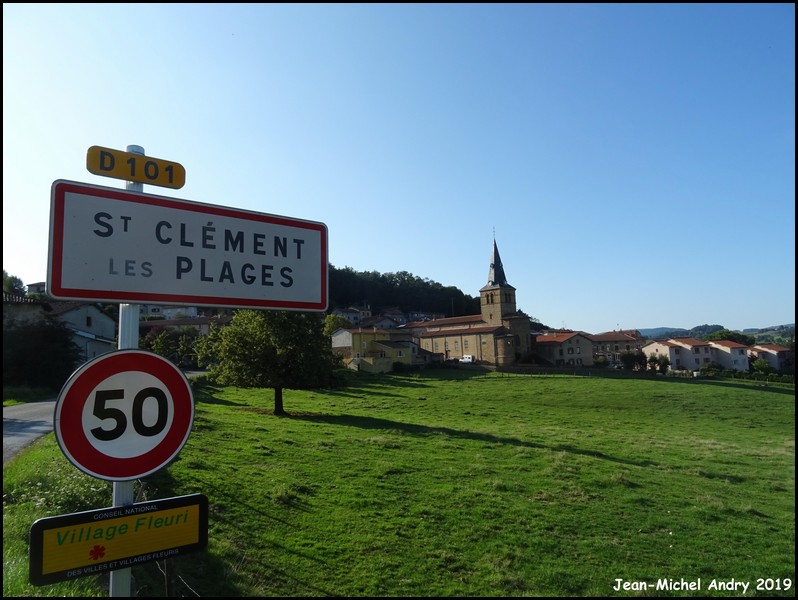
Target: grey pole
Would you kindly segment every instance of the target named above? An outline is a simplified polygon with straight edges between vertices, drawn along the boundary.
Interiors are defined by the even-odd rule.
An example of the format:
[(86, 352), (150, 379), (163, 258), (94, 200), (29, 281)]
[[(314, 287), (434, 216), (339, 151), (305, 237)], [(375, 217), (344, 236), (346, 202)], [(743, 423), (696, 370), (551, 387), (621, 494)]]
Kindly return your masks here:
[[(140, 308), (138, 304), (120, 304), (119, 331), (118, 349), (137, 349), (139, 345), (139, 312)], [(110, 576), (109, 596), (114, 597), (128, 597), (133, 596), (132, 583), (132, 571), (130, 567), (111, 571)], [(113, 506), (127, 506), (134, 504), (134, 481), (129, 481), (113, 482)], [(126, 181), (126, 190), (137, 192), (143, 192), (143, 183)], [(144, 148), (137, 145), (128, 145), (126, 150), (131, 153), (145, 155)]]

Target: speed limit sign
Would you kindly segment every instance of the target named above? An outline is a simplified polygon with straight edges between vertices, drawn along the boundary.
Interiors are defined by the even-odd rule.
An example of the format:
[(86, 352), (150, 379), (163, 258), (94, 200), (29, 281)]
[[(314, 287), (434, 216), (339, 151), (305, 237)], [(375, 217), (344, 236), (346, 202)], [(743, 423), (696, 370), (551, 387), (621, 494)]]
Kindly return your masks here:
[(193, 395), (186, 376), (171, 362), (153, 353), (140, 350), (118, 350), (100, 356), (88, 362), (72, 374), (62, 389), (55, 406), (54, 429), (59, 446), (71, 463), (89, 475), (109, 481), (126, 481), (149, 475), (169, 463), (183, 447), (191, 431), (194, 413)]

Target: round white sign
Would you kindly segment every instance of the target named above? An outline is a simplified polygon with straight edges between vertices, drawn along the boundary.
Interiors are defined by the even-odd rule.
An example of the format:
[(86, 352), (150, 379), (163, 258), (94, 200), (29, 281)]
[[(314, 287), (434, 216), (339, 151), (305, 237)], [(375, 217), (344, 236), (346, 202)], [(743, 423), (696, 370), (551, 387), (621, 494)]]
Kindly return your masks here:
[(184, 374), (171, 362), (153, 353), (140, 350), (118, 350), (101, 356), (86, 363), (71, 376), (62, 389), (56, 403), (54, 429), (58, 443), (67, 458), (82, 471), (97, 478), (114, 481), (126, 481), (148, 475), (169, 463), (184, 446), (193, 425), (194, 403), (192, 391)]

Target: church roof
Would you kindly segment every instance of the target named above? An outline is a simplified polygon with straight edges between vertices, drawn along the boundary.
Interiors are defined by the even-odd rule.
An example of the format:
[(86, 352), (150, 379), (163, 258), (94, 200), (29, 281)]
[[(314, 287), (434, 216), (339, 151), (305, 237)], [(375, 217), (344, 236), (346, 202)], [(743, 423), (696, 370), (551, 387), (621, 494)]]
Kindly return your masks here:
[(427, 338), (444, 337), (458, 335), (467, 335), (486, 334), (493, 333), (497, 334), (506, 329), (502, 326), (498, 325), (484, 325), (486, 326), (442, 329), (439, 330), (425, 331), (419, 334), (418, 338)]

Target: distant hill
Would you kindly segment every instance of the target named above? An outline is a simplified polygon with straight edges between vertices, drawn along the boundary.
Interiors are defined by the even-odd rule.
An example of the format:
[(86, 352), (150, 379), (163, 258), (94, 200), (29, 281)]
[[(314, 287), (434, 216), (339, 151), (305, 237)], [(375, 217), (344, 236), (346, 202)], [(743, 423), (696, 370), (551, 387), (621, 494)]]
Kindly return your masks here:
[(688, 330), (670, 327), (655, 327), (657, 328), (638, 329), (641, 335), (650, 339), (663, 339), (667, 337), (676, 337), (672, 335), (665, 335), (680, 331), (678, 337), (687, 337)]
[(699, 339), (715, 331), (725, 328), (721, 325), (709, 325), (705, 324), (694, 327), (691, 329), (660, 327), (647, 329), (639, 329), (641, 334), (650, 339), (664, 339), (678, 337), (691, 337)]
[[(746, 328), (740, 332), (755, 338), (757, 344), (770, 343), (786, 346), (794, 342), (795, 330), (795, 324), (789, 324), (772, 326), (764, 328)], [(691, 337), (699, 339), (715, 331), (728, 328), (719, 325), (700, 325), (688, 330), (681, 328), (661, 327), (642, 329), (638, 329), (643, 336), (649, 339), (664, 339), (678, 337)]]

